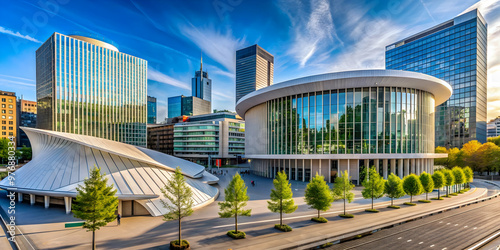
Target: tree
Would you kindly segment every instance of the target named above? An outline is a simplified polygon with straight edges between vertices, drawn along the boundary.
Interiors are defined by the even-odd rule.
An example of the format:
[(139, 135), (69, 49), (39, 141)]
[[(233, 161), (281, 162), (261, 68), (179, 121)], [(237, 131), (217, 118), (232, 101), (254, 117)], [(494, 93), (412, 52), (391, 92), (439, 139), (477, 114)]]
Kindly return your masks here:
[(473, 158), (475, 162), (475, 167), (472, 168), (479, 172), (487, 171), (489, 176), (494, 171), (498, 170), (500, 163), (500, 147), (491, 142), (487, 142), (481, 146), (475, 152)]
[(465, 175), (461, 167), (455, 167), (452, 169), (452, 173), (454, 177), (455, 181), (454, 182), (456, 186), (457, 184), (457, 191), (459, 191), (460, 187), (461, 184), (465, 183), (466, 179)]
[(446, 187), (447, 195), (445, 196), (449, 197), (449, 187), (453, 185), (454, 185), (455, 182), (453, 174), (452, 175), (451, 170), (447, 169), (442, 169), (441, 171), (443, 174), (445, 178), (445, 182), (444, 184)]
[(320, 211), (327, 211), (331, 206), (331, 204), (334, 200), (329, 187), (324, 180), (324, 176), (320, 175), (319, 176), (317, 172), (315, 177), (311, 179), (310, 183), (306, 186), (305, 195), (305, 201), (312, 209), (316, 209), (318, 213), (318, 220), (320, 217)]
[(420, 176), (420, 181), (422, 185), (423, 189), (423, 190), (426, 194), (426, 200), (428, 200), (428, 193), (433, 191), (434, 187), (434, 184), (433, 179), (431, 175), (425, 172), (423, 172)]
[[(169, 202), (161, 201), (164, 207), (170, 211), (168, 213), (163, 215), (165, 221), (174, 220), (178, 220), (178, 242), (171, 242), (171, 244), (177, 245), (182, 248), (184, 244), (182, 240), (181, 229), (181, 222), (182, 218), (189, 216), (193, 213), (192, 206), (193, 208), (193, 200), (192, 198), (193, 194), (191, 188), (187, 185), (183, 175), (181, 171), (180, 167), (177, 167), (174, 174), (173, 178), (169, 179), (166, 185), (161, 191), (163, 195)], [(187, 241), (186, 247), (190, 245)]]
[(500, 147), (500, 136), (496, 136), (498, 137), (490, 137), (486, 139), (488, 140), (486, 141), (491, 142), (495, 144)]
[(397, 176), (393, 173), (391, 173), (388, 177), (387, 181), (385, 183), (384, 187), (384, 191), (387, 197), (391, 198), (391, 207), (395, 207), (393, 203), (394, 198), (398, 198), (402, 197), (406, 194), (403, 188), (403, 181)]
[(471, 166), (474, 170), (479, 171), (481, 166), (478, 157), (479, 156), (476, 152), (482, 145), (481, 143), (476, 140), (473, 140), (468, 142), (463, 145), (460, 151), (461, 153), (462, 161), (455, 165), (461, 166), (465, 166), (466, 165)]
[(473, 173), (472, 169), (468, 166), (467, 166), (463, 169), (464, 171), (464, 172), (466, 180), (467, 185), (470, 189), (470, 184), (473, 180)]
[(115, 214), (118, 206), (118, 199), (115, 195), (117, 190), (113, 188), (113, 185), (107, 186), (107, 178), (105, 178), (105, 174), (101, 174), (100, 168), (94, 166), (90, 173), (90, 176), (84, 180), (84, 186), (80, 185), (76, 188), (77, 192), (76, 200), (72, 210), (74, 217), (84, 220), (83, 228), (87, 228), (87, 231), (92, 231), (92, 249), (96, 248), (95, 239), (95, 231), (106, 225), (117, 218)]
[(434, 183), (434, 187), (438, 189), (438, 200), (440, 200), (441, 199), (440, 194), (440, 189), (444, 186), (445, 182), (445, 176), (440, 171), (436, 171), (432, 176), (433, 181)]
[(375, 168), (376, 167), (371, 167), (368, 171), (368, 178), (365, 178), (362, 184), (364, 188), (362, 191), (362, 196), (366, 199), (371, 199), (371, 210), (374, 210), (374, 199), (377, 199), (383, 197), (384, 193), (384, 186), (385, 180), (383, 179)]
[(24, 160), (31, 160), (32, 156), (32, 149), (29, 147), (27, 147), (23, 145), (23, 147), (22, 148), (18, 150), (21, 158)]
[(0, 158), (2, 158), (2, 162), (3, 164), (4, 160), (7, 160), (9, 156), (8, 154), (9, 150), (8, 151), (9, 143), (9, 139), (5, 138), (0, 138)]
[(334, 197), (334, 199), (342, 199), (344, 202), (344, 212), (343, 214), (345, 217), (346, 213), (346, 202), (351, 203), (354, 199), (354, 193), (350, 191), (354, 188), (354, 186), (350, 180), (350, 176), (349, 176), (347, 171), (345, 171), (338, 177), (336, 177), (333, 190), (332, 190)]
[(218, 202), (220, 209), (219, 216), (222, 218), (228, 218), (235, 217), (235, 234), (238, 234), (238, 216), (251, 216), (251, 209), (244, 210), (244, 206), (245, 208), (249, 199), (247, 192), (247, 188), (239, 173), (236, 173), (230, 182), (225, 190), (225, 202)]
[(423, 191), (423, 189), (422, 185), (418, 176), (414, 174), (411, 174), (403, 178), (403, 188), (406, 194), (410, 195), (410, 203), (412, 203), (412, 197), (416, 195), (420, 195)]
[(272, 190), (270, 195), (271, 201), (268, 201), (268, 207), (270, 211), (275, 212), (280, 212), (280, 226), (283, 226), (282, 220), (283, 216), (282, 217), (283, 213), (292, 213), (299, 207), (294, 204), (294, 200), (292, 199), (293, 195), (292, 188), (291, 190), (291, 185), (288, 180), (286, 173), (283, 171), (278, 173), (277, 178), (273, 180), (274, 189)]

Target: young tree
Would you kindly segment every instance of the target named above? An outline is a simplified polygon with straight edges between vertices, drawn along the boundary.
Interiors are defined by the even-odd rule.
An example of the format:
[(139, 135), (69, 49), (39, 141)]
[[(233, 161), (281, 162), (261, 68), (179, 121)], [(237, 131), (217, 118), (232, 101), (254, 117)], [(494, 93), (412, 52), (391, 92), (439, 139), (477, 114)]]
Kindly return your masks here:
[(247, 188), (239, 173), (236, 173), (230, 182), (225, 190), (225, 202), (218, 202), (220, 209), (219, 216), (222, 218), (228, 218), (235, 217), (235, 228), (234, 233), (238, 235), (238, 216), (251, 216), (251, 209), (244, 210), (244, 208), (247, 204), (249, 198), (247, 194)]
[(79, 185), (76, 189), (77, 191), (76, 201), (72, 210), (74, 217), (84, 220), (83, 228), (87, 228), (87, 231), (92, 231), (92, 249), (96, 248), (95, 239), (95, 231), (106, 225), (117, 218), (115, 214), (118, 206), (118, 200), (115, 195), (117, 190), (113, 188), (113, 185), (107, 186), (107, 178), (105, 178), (105, 174), (101, 174), (100, 168), (94, 166), (90, 173), (90, 176), (84, 180), (84, 186)]
[(346, 202), (351, 203), (354, 199), (354, 193), (350, 191), (354, 188), (354, 186), (350, 180), (350, 176), (349, 176), (347, 171), (345, 171), (338, 177), (336, 177), (333, 190), (332, 190), (334, 197), (334, 199), (342, 199), (344, 202), (344, 211), (343, 215), (346, 216), (352, 217), (352, 215), (350, 216), (346, 214)]
[(411, 174), (403, 178), (403, 188), (406, 194), (410, 195), (410, 203), (404, 203), (406, 204), (413, 205), (412, 201), (412, 197), (416, 195), (420, 195), (422, 193), (423, 189), (422, 185), (418, 176), (414, 174)]
[(432, 176), (433, 181), (434, 183), (434, 187), (438, 189), (438, 198), (436, 199), (440, 200), (441, 199), (440, 194), (440, 189), (444, 186), (445, 182), (445, 177), (442, 172), (438, 171), (436, 171)]
[(491, 142), (488, 142), (481, 145), (474, 154), (472, 158), (476, 164), (475, 169), (482, 172), (487, 170), (488, 175), (497, 170), (500, 164), (500, 147), (495, 144)]
[(394, 206), (393, 202), (394, 198), (398, 199), (398, 198), (402, 197), (406, 194), (403, 188), (403, 181), (397, 176), (393, 173), (391, 173), (388, 177), (387, 181), (385, 183), (384, 187), (384, 191), (387, 197), (391, 198), (391, 208), (399, 208), (398, 206)]
[(467, 166), (462, 170), (464, 170), (464, 174), (465, 174), (466, 181), (468, 188), (470, 188), (470, 184), (473, 180), (473, 172), (471, 168)]
[(445, 182), (444, 184), (446, 187), (446, 191), (447, 193), (446, 197), (450, 197), (449, 192), (449, 187), (455, 184), (453, 183), (455, 182), (453, 174), (452, 175), (451, 170), (447, 169), (442, 169), (441, 171), (443, 174), (445, 178)]
[(193, 213), (192, 206), (193, 208), (193, 200), (192, 198), (193, 194), (191, 189), (186, 183), (183, 175), (181, 171), (180, 167), (177, 167), (174, 174), (173, 178), (169, 179), (167, 184), (161, 191), (163, 195), (169, 202), (161, 201), (164, 207), (170, 211), (168, 213), (163, 215), (165, 221), (174, 220), (178, 220), (178, 242), (172, 241), (170, 245), (177, 245), (182, 248), (184, 244), (186, 248), (190, 245), (187, 241), (183, 242), (181, 235), (181, 222), (182, 218), (189, 216)]
[(331, 206), (331, 204), (334, 200), (329, 187), (324, 180), (324, 176), (320, 175), (319, 176), (317, 172), (315, 177), (311, 179), (310, 183), (306, 186), (305, 195), (305, 201), (312, 209), (316, 209), (318, 213), (318, 219), (320, 219), (320, 211), (327, 211)]
[(379, 174), (375, 167), (371, 167), (368, 171), (368, 177), (363, 180), (362, 184), (364, 188), (362, 191), (362, 194), (363, 198), (367, 199), (371, 199), (371, 210), (367, 210), (367, 211), (378, 212), (378, 211), (374, 209), (374, 199), (377, 199), (383, 197), (384, 193), (384, 185), (385, 181)]
[(431, 175), (425, 172), (423, 172), (420, 176), (420, 181), (422, 185), (423, 189), (423, 190), (426, 194), (426, 201), (428, 201), (428, 193), (433, 191), (434, 187), (434, 183), (433, 179)]
[(291, 185), (288, 180), (286, 174), (283, 170), (282, 172), (278, 172), (277, 178), (273, 180), (274, 189), (272, 190), (270, 195), (271, 201), (268, 201), (268, 207), (270, 211), (275, 212), (280, 212), (280, 227), (284, 226), (282, 222), (283, 213), (292, 213), (299, 207), (294, 204), (294, 200), (292, 199), (293, 195), (292, 188), (291, 190)]
[(461, 184), (465, 183), (466, 179), (465, 175), (461, 167), (455, 167), (452, 169), (452, 173), (454, 177), (455, 181), (456, 182), (454, 182), (457, 188), (457, 192), (459, 191), (460, 187)]

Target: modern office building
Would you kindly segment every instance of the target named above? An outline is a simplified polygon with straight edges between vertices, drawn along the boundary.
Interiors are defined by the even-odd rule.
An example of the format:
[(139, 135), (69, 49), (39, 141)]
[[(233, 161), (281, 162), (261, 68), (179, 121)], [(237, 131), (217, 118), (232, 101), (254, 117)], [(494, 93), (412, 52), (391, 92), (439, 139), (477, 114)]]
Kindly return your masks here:
[(487, 123), (487, 138), (500, 136), (500, 116), (496, 118)]
[[(195, 77), (192, 78), (192, 96), (205, 100), (211, 103), (212, 97), (212, 81), (209, 77), (207, 71), (203, 71), (203, 63), (201, 58), (200, 65), (200, 70), (195, 72)], [(211, 106), (210, 109), (211, 111)]]
[(157, 120), (157, 100), (155, 97), (147, 96), (147, 123), (150, 124), (156, 124)]
[(14, 92), (0, 91), (1, 116), (0, 138), (4, 138), (15, 137), (17, 136), (17, 120), (18, 120), (16, 108), (16, 95)]
[(245, 157), (250, 160), (251, 168), (255, 174), (272, 178), (280, 171), (285, 171), (292, 180), (308, 181), (317, 173), (324, 176), (326, 181), (333, 182), (337, 172), (347, 170), (355, 184), (360, 184), (360, 168), (374, 166), (385, 179), (391, 172), (401, 177), (414, 173), (419, 174), (423, 172), (433, 173), (433, 158), (442, 158), (448, 155), (434, 153), (434, 118), (435, 106), (444, 102), (452, 95), (452, 88), (447, 82), (431, 76), (414, 72), (390, 70), (361, 70), (355, 71), (331, 73), (300, 78), (276, 84), (256, 91), (242, 98), (237, 104), (236, 109), (239, 115), (246, 121), (245, 142)]
[(30, 101), (22, 99), (17, 99), (17, 114), (18, 118), (17, 131), (18, 136), (17, 137), (17, 146), (20, 147), (24, 146), (31, 147), (29, 139), (24, 131), (19, 127), (29, 127), (33, 128), (36, 127), (37, 111), (37, 103), (34, 101)]
[(121, 52), (113, 45), (96, 38), (86, 37), (76, 35), (68, 36), (55, 32), (36, 52), (36, 73), (38, 113), (37, 128), (69, 133), (93, 136), (145, 147), (147, 135), (146, 123), (147, 119), (147, 61)]
[(246, 95), (256, 90), (273, 85), (274, 60), (274, 56), (256, 44), (252, 46), (236, 51), (236, 102)]
[(453, 91), (451, 98), (436, 108), (436, 135), (435, 146), (458, 147), (471, 140), (477, 140), (483, 143), (486, 142), (487, 92), (487, 24), (477, 9), (448, 21), (401, 40), (386, 47), (386, 68), (419, 72), (437, 77), (451, 84)]
[(181, 116), (191, 116), (198, 115), (207, 114), (211, 113), (211, 106), (210, 102), (197, 97), (191, 96), (186, 96), (180, 95), (182, 96), (168, 97), (168, 117), (171, 118)]
[(66, 213), (70, 213), (72, 204), (77, 194), (76, 188), (84, 183), (85, 179), (89, 177), (89, 170), (97, 166), (105, 173), (108, 180), (108, 185), (112, 185), (117, 190), (116, 195), (119, 201), (117, 212), (123, 216), (144, 215), (160, 216), (171, 211), (164, 207), (162, 202), (168, 202), (164, 197), (161, 191), (173, 176), (176, 167), (180, 167), (187, 183), (193, 192), (193, 204), (195, 209), (209, 204), (217, 198), (219, 193), (218, 188), (210, 185), (218, 183), (218, 178), (206, 172), (203, 166), (142, 147), (90, 136), (73, 134), (33, 128), (22, 128), (31, 140), (33, 152), (33, 159), (21, 168), (16, 171), (16, 180), (14, 184), (5, 177), (0, 183), (0, 188), (16, 192), (20, 203), (25, 199), (32, 204), (41, 203), (47, 208), (51, 205), (64, 205)]
[(174, 123), (168, 124), (153, 124), (155, 125), (148, 124), (148, 135), (147, 148), (161, 152), (170, 155), (174, 155), (173, 148), (174, 150)]
[(245, 122), (234, 113), (225, 112), (188, 117), (187, 121), (174, 124), (174, 156), (178, 157), (201, 164), (215, 166), (215, 160), (221, 159), (222, 165), (238, 164), (244, 153), (245, 145)]

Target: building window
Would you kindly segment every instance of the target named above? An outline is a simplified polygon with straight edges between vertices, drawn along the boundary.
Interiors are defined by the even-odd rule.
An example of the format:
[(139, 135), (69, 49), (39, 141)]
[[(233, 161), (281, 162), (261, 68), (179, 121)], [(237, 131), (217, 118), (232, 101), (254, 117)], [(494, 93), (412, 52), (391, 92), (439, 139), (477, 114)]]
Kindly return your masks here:
[(9, 108), (13, 108), (13, 105), (9, 105)]
[(2, 130), (6, 130), (6, 126), (2, 126)]
[(6, 135), (6, 132), (2, 132), (2, 135)]
[(11, 99), (8, 100), (11, 104), (13, 100)]
[(9, 110), (9, 114), (13, 114), (13, 111), (11, 110)]
[(2, 102), (5, 102), (7, 100), (4, 98), (2, 98)]
[[(9, 121), (9, 125), (13, 125), (13, 121)], [(5, 121), (3, 121), (3, 124), (5, 124)]]
[(13, 132), (9, 132), (9, 136), (13, 136)]
[(13, 130), (13, 127), (9, 127), (9, 130)]
[(13, 119), (13, 116), (9, 116), (9, 119)]

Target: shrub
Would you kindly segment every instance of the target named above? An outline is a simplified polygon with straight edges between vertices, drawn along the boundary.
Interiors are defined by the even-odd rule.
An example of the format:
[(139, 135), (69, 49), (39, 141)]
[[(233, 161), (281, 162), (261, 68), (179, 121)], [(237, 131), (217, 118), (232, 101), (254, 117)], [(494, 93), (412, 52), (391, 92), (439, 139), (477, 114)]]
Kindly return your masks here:
[(320, 246), (320, 248), (326, 248), (331, 246), (334, 244), (332, 242), (328, 242)]
[(339, 214), (340, 217), (345, 218), (354, 218), (354, 215), (350, 214)]
[(400, 206), (390, 205), (392, 206), (388, 206), (388, 208), (399, 209), (400, 209)]
[(328, 221), (326, 218), (322, 217), (315, 217), (311, 218), (311, 220), (319, 223), (327, 223)]
[(456, 193), (450, 193), (449, 195), (455, 196), (459, 195)]
[(281, 225), (279, 224), (275, 224), (274, 228), (280, 230), (284, 232), (287, 232), (292, 231), (292, 228), (289, 226), (285, 224)]
[(404, 205), (412, 206), (416, 206), (417, 204), (416, 203), (406, 202), (405, 201)]
[(441, 197), (452, 198), (451, 195), (444, 195)]
[(181, 250), (190, 249), (190, 245), (188, 241), (186, 240), (182, 240), (182, 245), (179, 245), (179, 240), (175, 240), (170, 242), (170, 249)]
[(365, 209), (366, 212), (378, 213), (379, 211), (376, 209)]
[(430, 198), (433, 200), (445, 200), (441, 197), (437, 198), (439, 197)]
[(235, 230), (231, 230), (227, 232), (228, 233), (226, 234), (234, 239), (242, 239), (246, 237), (246, 236), (245, 232), (241, 231), (238, 231), (238, 233), (235, 232)]
[(425, 203), (431, 203), (431, 201), (429, 200), (418, 200), (418, 202)]

